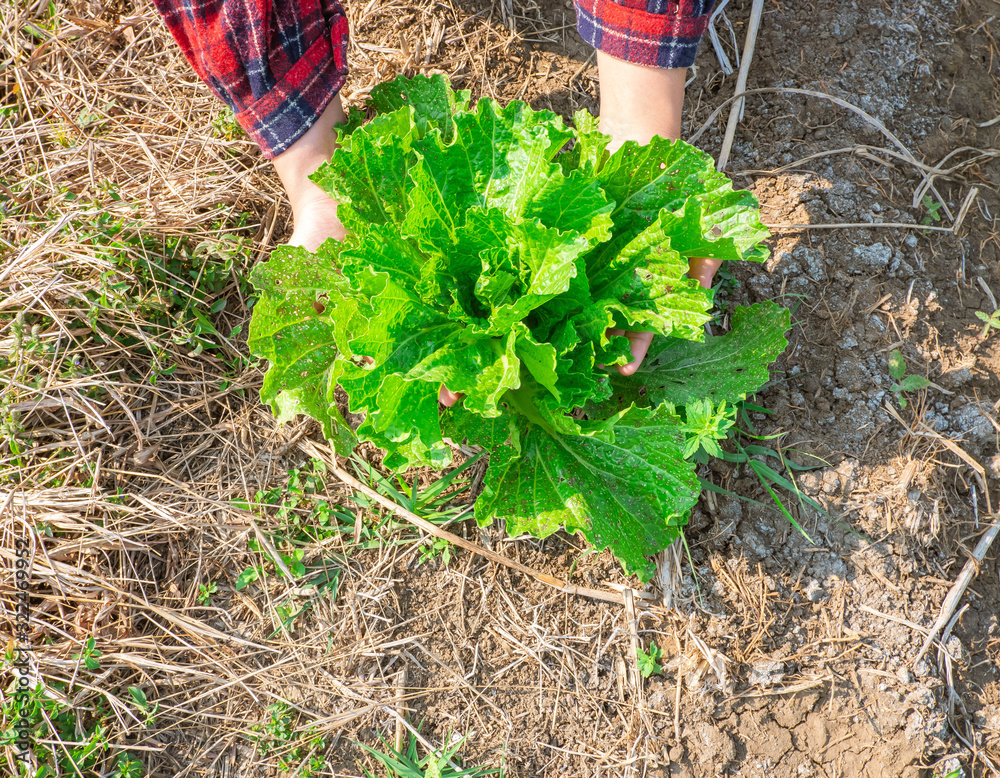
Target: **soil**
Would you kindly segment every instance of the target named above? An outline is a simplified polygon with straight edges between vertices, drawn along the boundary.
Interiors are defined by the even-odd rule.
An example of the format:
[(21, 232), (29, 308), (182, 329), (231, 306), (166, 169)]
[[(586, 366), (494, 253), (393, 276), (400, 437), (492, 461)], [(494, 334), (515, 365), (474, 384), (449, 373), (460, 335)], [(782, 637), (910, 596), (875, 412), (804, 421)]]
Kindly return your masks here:
[[(406, 654), (414, 708), (436, 736), (476, 730), (464, 753), (492, 765), (502, 753), (510, 775), (943, 776), (961, 765), (966, 775), (986, 775), (1000, 763), (1000, 596), (996, 548), (986, 559), (942, 648), (915, 659), (952, 583), (989, 520), (983, 480), (940, 441), (947, 439), (986, 468), (992, 506), (997, 504), (1000, 335), (983, 331), (977, 312), (995, 308), (986, 289), (1000, 291), (996, 146), (1000, 64), (991, 29), (1000, 5), (990, 2), (822, 7), (766, 3), (747, 88), (801, 88), (842, 98), (882, 123), (894, 139), (861, 115), (821, 97), (772, 92), (749, 98), (728, 167), (738, 186), (753, 190), (774, 233), (767, 267), (734, 268), (723, 306), (776, 298), (794, 310), (795, 327), (769, 387), (755, 401), (773, 413), (753, 415), (760, 435), (777, 435), (790, 461), (821, 466), (798, 475), (799, 488), (827, 508), (828, 517), (790, 503), (813, 542), (806, 541), (776, 509), (730, 498), (703, 500), (686, 531), (693, 568), (684, 565), (685, 604), (668, 620), (640, 619), (639, 637), (665, 648), (664, 673), (644, 681), (638, 698), (626, 618), (620, 608), (566, 598), (462, 556), (447, 569), (396, 567), (392, 575), (399, 602), (384, 620), (412, 619), (405, 629), (378, 633), (381, 641), (424, 635)], [(531, 43), (485, 63), (497, 98), (521, 98), (568, 116), (581, 107), (597, 111), (596, 72), (588, 49), (569, 28), (556, 43)], [(685, 135), (691, 135), (733, 92), (736, 75), (724, 76), (706, 39), (688, 88)], [(574, 538), (508, 544), (504, 550), (559, 576), (578, 556)], [(709, 475), (737, 495), (771, 502), (750, 470), (719, 466)], [(910, 373), (928, 377), (932, 387), (900, 397), (890, 389), (889, 354), (898, 348)], [(549, 29), (573, 21), (562, 2), (521, 7), (526, 23)], [(576, 583), (620, 581), (610, 560), (585, 556), (572, 570)], [(979, 190), (958, 234), (876, 226), (883, 222), (951, 226), (972, 186)], [(966, 162), (952, 177), (936, 177), (928, 199), (912, 199), (926, 169), (956, 150), (947, 164)], [(735, 2), (726, 11), (741, 46), (751, 3)], [(699, 145), (717, 156), (728, 110), (710, 125)], [(847, 224), (872, 227), (795, 230), (781, 225)], [(724, 676), (704, 667), (705, 653), (721, 661)]]
[[(149, 467), (130, 437), (137, 420), (110, 403), (106, 416), (118, 436), (103, 462), (124, 456), (120, 473), (80, 490), (88, 508), (53, 501), (58, 537), (44, 541), (51, 555), (70, 543), (135, 493), (145, 500), (127, 519), (144, 523), (83, 556), (69, 592), (88, 602), (90, 623), (74, 625), (55, 576), (45, 580), (48, 611), (59, 611), (76, 641), (121, 617), (122, 654), (104, 651), (164, 706), (157, 725), (134, 736), (150, 775), (277, 775), (275, 758), (259, 759), (250, 740), (273, 699), (285, 700), (330, 738), (324, 774), (359, 776), (366, 756), (355, 743), (391, 742), (402, 716), (435, 746), (465, 734), (463, 763), (505, 768), (507, 776), (766, 776), (770, 778), (997, 775), (1000, 765), (1000, 542), (987, 554), (945, 633), (922, 658), (917, 656), (950, 588), (1000, 505), (1000, 331), (986, 331), (976, 312), (992, 313), (1000, 293), (1000, 150), (1000, 49), (994, 39), (1000, 4), (986, 0), (803, 4), (770, 2), (765, 7), (747, 88), (804, 89), (841, 98), (871, 118), (821, 97), (773, 91), (749, 96), (727, 169), (738, 186), (755, 192), (773, 234), (766, 266), (729, 268), (718, 297), (723, 321), (735, 305), (774, 298), (794, 311), (789, 344), (749, 421), (794, 465), (798, 488), (825, 508), (823, 515), (782, 491), (782, 499), (810, 539), (791, 526), (749, 468), (716, 463), (701, 474), (742, 499), (707, 493), (690, 518), (673, 606), (631, 615), (619, 605), (570, 596), (459, 550), (449, 563), (419, 561), (415, 545), (384, 543), (346, 558), (337, 598), (318, 601), (283, 635), (272, 621), (276, 598), (296, 593), (281, 577), (236, 592), (236, 575), (255, 559), (246, 548), (254, 529), (226, 503), (280, 483), (284, 472), (309, 460), (310, 426), (278, 428), (268, 410), (228, 389), (206, 391), (209, 354), (182, 364), (183, 388), (168, 405), (139, 380), (120, 388), (149, 435), (155, 419), (164, 442)], [(442, 70), (476, 97), (518, 98), (567, 116), (581, 108), (597, 112), (597, 75), (591, 51), (574, 32), (572, 6), (559, 0), (349, 3), (354, 42), (346, 100), (361, 105), (371, 84), (403, 72)], [(576, 536), (525, 541), (466, 521), (456, 531), (542, 571), (583, 586), (633, 586), (610, 556), (589, 554)], [(724, 75), (706, 38), (688, 86), (683, 136), (691, 137), (733, 93), (737, 75)], [(243, 166), (230, 205), (265, 191), (280, 200), (274, 177), (243, 142), (232, 158)], [(895, 349), (931, 386), (903, 394), (893, 391), (888, 359)], [(662, 648), (662, 673), (637, 677), (633, 640)], [(188, 164), (163, 151), (158, 163), (178, 186), (195, 186)], [(270, 209), (259, 233), (260, 256), (281, 237), (281, 209)], [(732, 0), (725, 12), (742, 47), (751, 1)], [(717, 156), (728, 110), (710, 123), (697, 144)], [(158, 204), (172, 228), (185, 223), (171, 187)], [(40, 664), (65, 672), (75, 647), (50, 657), (39, 640)], [(164, 73), (181, 73), (165, 32), (161, 29)], [(209, 608), (195, 607), (199, 584), (219, 582)], [(83, 186), (86, 163), (65, 173), (67, 187)], [(208, 105), (207, 92), (190, 74), (184, 89)], [(923, 174), (942, 162), (924, 199)], [(211, 481), (211, 506), (192, 496)], [(140, 550), (115, 557), (124, 536)], [(186, 138), (209, 120), (177, 126)], [(330, 499), (344, 500), (345, 488), (329, 485)], [(949, 226), (964, 217), (955, 233), (920, 228)], [(124, 580), (114, 597), (100, 586)], [(217, 203), (192, 199), (205, 214)]]

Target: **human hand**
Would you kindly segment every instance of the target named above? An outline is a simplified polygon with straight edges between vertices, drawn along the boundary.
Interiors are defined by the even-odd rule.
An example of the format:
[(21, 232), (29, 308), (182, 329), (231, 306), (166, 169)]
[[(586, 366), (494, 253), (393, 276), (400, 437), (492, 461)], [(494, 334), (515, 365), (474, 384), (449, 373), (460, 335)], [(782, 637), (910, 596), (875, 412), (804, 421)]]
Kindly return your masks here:
[(329, 160), (336, 148), (334, 125), (347, 120), (338, 94), (334, 98), (312, 126), (284, 152), (274, 158), (273, 163), (285, 189), (292, 209), (293, 221), (293, 234), (287, 243), (314, 251), (328, 238), (343, 240), (347, 233), (337, 217), (337, 203), (308, 178), (321, 164)]
[[(608, 330), (608, 335), (624, 336), (630, 340), (633, 360), (627, 364), (618, 366), (618, 370), (621, 375), (628, 376), (634, 374), (640, 366), (647, 352), (654, 333), (638, 331), (625, 331), (617, 329)], [(713, 278), (715, 273), (721, 264), (721, 260), (704, 258), (691, 258), (689, 262), (689, 277), (698, 281), (703, 288), (711, 288)]]

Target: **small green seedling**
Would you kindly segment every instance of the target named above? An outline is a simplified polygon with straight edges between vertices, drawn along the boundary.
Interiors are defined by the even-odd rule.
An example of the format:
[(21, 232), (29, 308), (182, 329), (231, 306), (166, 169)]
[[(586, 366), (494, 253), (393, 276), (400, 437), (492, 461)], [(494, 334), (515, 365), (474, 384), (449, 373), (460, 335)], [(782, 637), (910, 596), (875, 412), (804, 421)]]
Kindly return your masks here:
[(453, 545), (450, 541), (440, 538), (436, 538), (432, 543), (430, 539), (421, 547), (419, 563), (422, 564), (439, 557), (444, 567), (448, 567), (451, 561)]
[(197, 600), (200, 605), (208, 605), (210, 602), (211, 596), (217, 592), (217, 585), (214, 581), (207, 584), (199, 584), (199, 592)]
[(111, 774), (112, 778), (142, 778), (143, 772), (143, 765), (141, 761), (130, 754), (126, 752), (118, 755), (115, 767)]
[(942, 206), (940, 202), (933, 200), (930, 195), (925, 194), (921, 200), (921, 203), (926, 213), (920, 223), (926, 226), (930, 226), (941, 221), (941, 217), (939, 212)]
[(907, 402), (902, 393), (912, 392), (927, 388), (933, 384), (926, 377), (917, 375), (907, 375), (905, 362), (899, 350), (895, 348), (889, 356), (889, 373), (896, 383), (890, 387), (890, 391), (896, 393), (901, 408), (907, 408)]
[(159, 704), (150, 704), (145, 693), (140, 687), (132, 685), (127, 688), (129, 692), (138, 707), (145, 715), (145, 726), (152, 726), (155, 722), (155, 718), (159, 710)]
[(989, 315), (981, 311), (975, 311), (977, 318), (984, 322), (984, 328), (982, 334), (984, 338), (988, 335), (991, 328), (997, 329), (1000, 332), (1000, 309), (996, 309), (993, 313)]
[(101, 665), (99, 659), (103, 653), (95, 648), (95, 639), (92, 635), (85, 643), (82, 652), (74, 657), (77, 661), (82, 660), (86, 667), (93, 671), (99, 670)]
[(700, 464), (707, 463), (709, 457), (721, 458), (724, 454), (717, 441), (727, 439), (735, 422), (737, 407), (722, 401), (717, 407), (711, 400), (704, 399), (695, 401), (684, 407), (685, 420), (682, 426), (685, 438), (682, 454), (685, 460), (692, 459)]
[[(503, 768), (494, 768), (472, 767), (455, 770), (449, 762), (453, 761), (460, 763), (454, 755), (467, 739), (468, 735), (456, 739), (447, 746), (422, 758), (418, 758), (416, 738), (411, 734), (409, 745), (405, 753), (398, 751), (382, 741), (388, 752), (384, 753), (363, 743), (356, 743), (386, 768), (388, 778), (481, 778), (491, 775), (499, 775), (503, 778), (504, 772)], [(362, 765), (365, 776), (369, 778), (376, 777)]]
[(296, 726), (292, 709), (285, 702), (277, 702), (268, 706), (265, 720), (252, 727), (251, 741), (255, 743), (258, 754), (262, 756), (276, 756), (281, 770), (288, 775), (298, 778), (308, 778), (320, 772), (324, 767), (323, 753), (327, 747), (327, 741), (312, 725), (301, 727)]
[(637, 664), (639, 671), (645, 679), (654, 674), (661, 674), (663, 669), (659, 661), (663, 655), (663, 651), (656, 645), (655, 641), (651, 641), (648, 653), (637, 647)]

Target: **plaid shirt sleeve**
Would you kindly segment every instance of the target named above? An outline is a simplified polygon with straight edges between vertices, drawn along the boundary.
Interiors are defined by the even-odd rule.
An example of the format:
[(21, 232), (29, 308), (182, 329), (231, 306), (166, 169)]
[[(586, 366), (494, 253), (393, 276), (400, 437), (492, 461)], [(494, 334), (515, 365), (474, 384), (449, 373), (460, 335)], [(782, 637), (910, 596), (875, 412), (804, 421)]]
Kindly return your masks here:
[(346, 56), (348, 37), (348, 20), (337, 0), (153, 0), (193, 69), (234, 112), (237, 121), (270, 159), (284, 151), (311, 126), (344, 84), (347, 75)]
[(578, 30), (582, 38), (599, 50), (617, 59), (646, 66), (661, 68), (684, 68), (693, 64), (699, 43), (707, 28), (714, 0), (575, 0)]

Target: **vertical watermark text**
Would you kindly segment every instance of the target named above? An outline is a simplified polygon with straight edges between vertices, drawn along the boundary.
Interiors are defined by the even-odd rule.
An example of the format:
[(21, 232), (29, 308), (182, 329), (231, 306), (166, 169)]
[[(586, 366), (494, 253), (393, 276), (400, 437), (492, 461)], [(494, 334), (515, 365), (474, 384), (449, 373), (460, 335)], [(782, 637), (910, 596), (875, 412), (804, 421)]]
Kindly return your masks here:
[(16, 677), (16, 685), (13, 696), (15, 716), (13, 727), (16, 738), (13, 744), (16, 752), (15, 758), (23, 762), (29, 762), (31, 753), (30, 705), (31, 691), (31, 675), (29, 657), (31, 649), (30, 642), (30, 587), (29, 578), (31, 546), (28, 538), (17, 538), (15, 544), (14, 581), (16, 594), (15, 643), (13, 663)]

